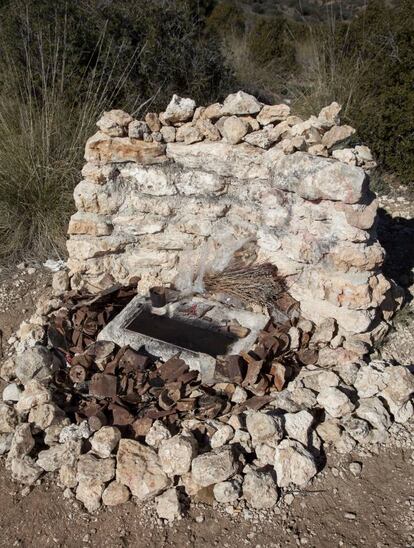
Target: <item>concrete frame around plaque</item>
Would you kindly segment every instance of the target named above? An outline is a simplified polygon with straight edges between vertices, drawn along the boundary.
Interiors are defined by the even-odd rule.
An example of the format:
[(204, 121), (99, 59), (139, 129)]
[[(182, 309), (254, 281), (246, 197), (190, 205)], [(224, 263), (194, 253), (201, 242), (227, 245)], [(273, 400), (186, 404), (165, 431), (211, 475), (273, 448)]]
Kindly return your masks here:
[[(200, 371), (201, 379), (204, 384), (213, 384), (214, 380), (216, 357), (205, 352), (197, 352), (183, 348), (172, 343), (127, 328), (141, 312), (151, 310), (150, 300), (143, 296), (138, 295), (98, 334), (98, 340), (111, 341), (122, 347), (127, 345), (137, 351), (144, 347), (147, 352), (165, 361), (172, 357), (177, 355), (187, 363), (190, 369)], [(166, 305), (166, 313), (171, 318), (177, 318), (190, 326), (195, 324), (210, 331), (212, 325), (216, 326), (234, 320), (250, 331), (245, 338), (237, 338), (227, 347), (225, 355), (239, 354), (250, 349), (256, 340), (260, 331), (265, 328), (270, 316), (241, 309), (231, 308), (215, 301), (209, 300), (199, 296), (193, 296)], [(190, 317), (182, 312), (184, 303), (187, 309), (203, 307), (207, 310), (202, 317)]]

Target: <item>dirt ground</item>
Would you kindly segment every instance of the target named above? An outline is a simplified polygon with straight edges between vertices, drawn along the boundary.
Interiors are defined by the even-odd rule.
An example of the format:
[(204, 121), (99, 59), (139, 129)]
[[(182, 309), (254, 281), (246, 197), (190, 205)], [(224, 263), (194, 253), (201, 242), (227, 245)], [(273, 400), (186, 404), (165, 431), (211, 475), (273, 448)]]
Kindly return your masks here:
[[(238, 548), (243, 545), (256, 548), (306, 546), (310, 548), (355, 547), (383, 548), (388, 547), (414, 547), (414, 423), (405, 428), (397, 428), (388, 444), (372, 452), (362, 451), (342, 457), (336, 454), (327, 455), (327, 466), (304, 491), (285, 494), (273, 511), (254, 513), (242, 507), (237, 511), (199, 502), (193, 503), (181, 520), (170, 526), (160, 522), (152, 505), (139, 505), (132, 502), (112, 509), (104, 508), (95, 515), (90, 515), (84, 511), (81, 504), (72, 498), (66, 498), (51, 474), (30, 490), (12, 482), (9, 473), (0, 460), (0, 547), (35, 547), (52, 546), (68, 548), (82, 546), (105, 547), (174, 547), (185, 546)], [(3, 358), (10, 352), (9, 341), (23, 319), (30, 317), (36, 300), (50, 292), (51, 273), (38, 265), (21, 265), (20, 269), (0, 270), (0, 329), (3, 334)], [(404, 323), (404, 333), (412, 333), (407, 355), (407, 342), (396, 344), (394, 335), (393, 347), (404, 347), (404, 356), (412, 357), (413, 323)], [(356, 476), (349, 469), (350, 462), (359, 462), (362, 466), (362, 472)], [(402, 226), (409, 241), (414, 233), (407, 233), (408, 224), (404, 221)]]
[(86, 546), (119, 548), (130, 547), (160, 548), (169, 546), (214, 547), (236, 548), (244, 545), (257, 548), (306, 546), (318, 548), (345, 547), (414, 547), (414, 463), (411, 457), (412, 450), (386, 449), (376, 456), (360, 459), (362, 470), (360, 477), (354, 477), (345, 464), (331, 467), (305, 491), (297, 495), (289, 507), (285, 502), (259, 519), (245, 517), (242, 511), (239, 516), (231, 516), (208, 505), (194, 504), (185, 518), (171, 526), (160, 525), (154, 517), (155, 513), (151, 505), (142, 507), (132, 502), (114, 509), (104, 509), (94, 516), (86, 514), (75, 501), (65, 500), (61, 490), (54, 485), (53, 479), (27, 493), (11, 481), (3, 466), (0, 470), (0, 546), (38, 547), (53, 546), (68, 548)]

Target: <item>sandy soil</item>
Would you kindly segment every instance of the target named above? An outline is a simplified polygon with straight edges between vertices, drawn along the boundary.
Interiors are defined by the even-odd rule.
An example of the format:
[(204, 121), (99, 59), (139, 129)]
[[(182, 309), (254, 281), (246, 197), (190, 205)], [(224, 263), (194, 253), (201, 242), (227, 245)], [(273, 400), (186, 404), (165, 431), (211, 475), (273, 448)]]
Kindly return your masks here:
[(184, 546), (237, 548), (243, 545), (257, 548), (306, 546), (318, 548), (345, 547), (414, 547), (414, 464), (411, 451), (389, 448), (374, 456), (358, 459), (362, 464), (362, 474), (355, 478), (348, 469), (349, 456), (341, 465), (337, 461), (337, 455), (333, 460), (335, 467), (328, 466), (325, 472), (306, 490), (296, 495), (289, 507), (284, 501), (276, 511), (268, 512), (258, 517), (241, 514), (231, 516), (208, 505), (196, 504), (191, 507), (186, 517), (171, 526), (160, 524), (151, 505), (139, 506), (132, 502), (113, 509), (105, 509), (92, 516), (84, 512), (76, 501), (66, 500), (51, 478), (30, 492), (13, 483), (4, 467), (0, 467), (0, 546), (38, 547), (53, 546), (69, 548), (84, 545), (99, 547), (145, 547)]

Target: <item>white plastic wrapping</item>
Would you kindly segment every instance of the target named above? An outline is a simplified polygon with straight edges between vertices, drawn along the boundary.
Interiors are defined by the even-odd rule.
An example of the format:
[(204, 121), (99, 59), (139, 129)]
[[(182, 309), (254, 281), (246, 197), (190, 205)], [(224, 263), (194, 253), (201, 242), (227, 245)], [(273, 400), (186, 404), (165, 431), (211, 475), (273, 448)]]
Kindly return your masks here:
[(216, 273), (221, 272), (227, 268), (233, 258), (235, 253), (247, 243), (250, 239), (238, 239), (229, 231), (209, 239), (197, 249), (189, 248), (185, 249), (181, 254), (178, 266), (178, 272), (174, 282), (175, 287), (184, 295), (204, 292), (204, 278), (206, 274)]

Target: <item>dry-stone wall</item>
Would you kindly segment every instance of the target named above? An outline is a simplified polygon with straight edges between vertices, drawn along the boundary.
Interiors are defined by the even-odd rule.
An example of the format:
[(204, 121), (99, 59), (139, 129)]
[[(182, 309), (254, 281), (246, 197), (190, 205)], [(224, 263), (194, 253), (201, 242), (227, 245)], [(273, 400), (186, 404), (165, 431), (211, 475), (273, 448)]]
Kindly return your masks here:
[(321, 353), (321, 361), (348, 361), (365, 353), (369, 345), (386, 331), (399, 290), (380, 272), (385, 254), (376, 237), (376, 198), (369, 188), (369, 172), (375, 165), (367, 146), (348, 146), (355, 130), (339, 122), (340, 105), (333, 103), (306, 121), (291, 115), (288, 105), (264, 105), (252, 96), (241, 91), (227, 97), (223, 103), (197, 108), (194, 101), (174, 96), (164, 113), (148, 113), (143, 122), (117, 110), (106, 112), (97, 124), (99, 131), (87, 141), (83, 177), (74, 192), (77, 211), (70, 220), (68, 248), (73, 287), (83, 284), (97, 290), (114, 281), (123, 283), (139, 277), (139, 288), (145, 290), (156, 283), (171, 283), (176, 275), (178, 260), (184, 249), (200, 246), (206, 239), (229, 232), (238, 238), (252, 237), (256, 243), (257, 260), (272, 262), (286, 278), (291, 294), (300, 302), (303, 315), (318, 324), (335, 320), (329, 346)]

